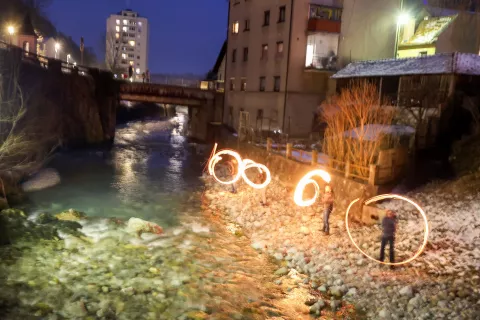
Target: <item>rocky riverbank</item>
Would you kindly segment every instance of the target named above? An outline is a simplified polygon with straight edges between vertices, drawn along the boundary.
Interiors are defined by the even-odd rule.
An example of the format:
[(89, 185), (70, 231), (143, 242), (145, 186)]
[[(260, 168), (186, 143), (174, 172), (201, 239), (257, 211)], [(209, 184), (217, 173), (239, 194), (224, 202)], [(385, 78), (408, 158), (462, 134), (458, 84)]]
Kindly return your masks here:
[(186, 205), (185, 211), (179, 217), (179, 226), (166, 229), (163, 234), (138, 234), (136, 228), (132, 231), (125, 220), (115, 219), (90, 218), (83, 213), (73, 210), (68, 210), (56, 215), (43, 212), (28, 216), (24, 211), (12, 209), (4, 210), (0, 212), (0, 225), (9, 233), (0, 249), (0, 319), (176, 319), (189, 320), (212, 319), (308, 319), (308, 307), (303, 303), (311, 295), (308, 288), (299, 286), (297, 282), (303, 282), (303, 276), (293, 274), (280, 285), (275, 284), (275, 270), (280, 267), (249, 246), (249, 239), (237, 232), (206, 206), (200, 210), (198, 201)]
[[(441, 194), (433, 187), (408, 195), (421, 203), (428, 215), (431, 232), (425, 252), (414, 262), (392, 270), (366, 258), (352, 245), (346, 232), (343, 212), (334, 212), (331, 218), (331, 236), (326, 236), (320, 231), (322, 227), (321, 207), (299, 208), (293, 202), (293, 191), (285, 188), (275, 180), (271, 183), (267, 192), (268, 207), (260, 206), (260, 194), (246, 185), (240, 185), (238, 194), (232, 194), (223, 186), (205, 177), (208, 190), (204, 195), (209, 201), (209, 209), (221, 212), (232, 220), (237, 231), (244, 233), (251, 239), (251, 246), (260, 251), (267, 253), (286, 266), (275, 271), (277, 285), (293, 274), (303, 274), (303, 281), (313, 289), (314, 297), (305, 301), (313, 315), (325, 315), (352, 302), (368, 319), (477, 319), (480, 312), (480, 255), (479, 212), (480, 195), (477, 193), (461, 197), (450, 194)], [(422, 241), (423, 231), (422, 219), (409, 207), (400, 202), (382, 203), (382, 207), (396, 208), (400, 219), (397, 235), (397, 261), (413, 255)], [(352, 236), (366, 252), (378, 259), (381, 232), (378, 226), (368, 227), (352, 225)]]

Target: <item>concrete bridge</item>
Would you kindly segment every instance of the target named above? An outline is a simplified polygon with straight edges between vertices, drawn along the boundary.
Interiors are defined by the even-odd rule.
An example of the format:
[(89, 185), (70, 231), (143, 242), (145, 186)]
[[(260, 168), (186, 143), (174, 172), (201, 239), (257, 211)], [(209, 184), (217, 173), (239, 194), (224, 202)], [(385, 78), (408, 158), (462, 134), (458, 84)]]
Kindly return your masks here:
[(172, 105), (187, 106), (189, 110), (189, 133), (191, 137), (201, 140), (210, 140), (214, 139), (216, 128), (222, 123), (224, 94), (215, 90), (205, 90), (198, 88), (175, 86), (161, 84), (145, 83), (134, 83), (126, 81), (121, 81), (119, 88), (119, 96), (120, 100), (136, 102), (150, 102), (167, 105)]

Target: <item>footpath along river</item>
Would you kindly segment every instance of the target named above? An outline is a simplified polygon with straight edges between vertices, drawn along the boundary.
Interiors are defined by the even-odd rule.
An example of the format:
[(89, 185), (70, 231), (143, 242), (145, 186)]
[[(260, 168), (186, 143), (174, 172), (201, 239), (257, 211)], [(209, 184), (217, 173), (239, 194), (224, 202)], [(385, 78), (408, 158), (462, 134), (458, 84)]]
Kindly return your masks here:
[[(20, 238), (11, 245), (0, 247), (0, 319), (310, 319), (309, 308), (304, 303), (309, 294), (308, 286), (294, 285), (295, 277), (279, 282), (275, 271), (281, 267), (265, 255), (253, 249), (248, 238), (229, 229), (229, 222), (223, 220), (221, 213), (210, 210), (203, 194), (204, 184), (201, 178), (206, 155), (198, 155), (183, 136), (186, 115), (179, 112), (174, 119), (134, 122), (118, 129), (115, 145), (111, 151), (80, 151), (56, 156), (47, 166), (59, 171), (62, 182), (54, 187), (29, 193), (29, 203), (23, 208), (28, 216), (21, 224), (31, 231), (30, 237)], [(71, 208), (85, 213), (88, 218), (78, 221), (83, 227), (74, 232), (60, 231), (57, 236), (51, 236), (38, 225), (40, 213), (56, 214)], [(164, 230), (163, 236), (143, 234), (141, 240), (126, 231), (125, 224), (131, 216), (159, 224)], [(35, 232), (44, 232), (36, 237)], [(44, 226), (55, 225), (55, 221)]]

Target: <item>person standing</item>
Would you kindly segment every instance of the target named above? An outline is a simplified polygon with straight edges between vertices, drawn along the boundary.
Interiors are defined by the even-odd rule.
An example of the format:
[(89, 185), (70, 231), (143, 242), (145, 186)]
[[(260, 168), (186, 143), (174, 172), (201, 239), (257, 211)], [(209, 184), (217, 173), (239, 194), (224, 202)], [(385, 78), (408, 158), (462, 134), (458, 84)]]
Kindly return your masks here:
[(145, 83), (146, 77), (146, 75), (144, 71), (142, 74), (142, 79), (143, 83)]
[(387, 210), (386, 215), (382, 221), (382, 233), (380, 253), (380, 261), (384, 262), (385, 256), (385, 249), (387, 242), (389, 245), (389, 255), (390, 263), (395, 263), (394, 256), (394, 245), (397, 221), (396, 220), (396, 216), (395, 212), (391, 210)]
[[(259, 173), (257, 175), (256, 183), (259, 184), (263, 184), (267, 179), (267, 175), (265, 171), (260, 169)], [(260, 188), (261, 198), (261, 202), (262, 206), (266, 206), (267, 205), (266, 196), (266, 187), (261, 189)]]
[[(237, 173), (238, 167), (238, 165), (236, 159), (231, 159), (226, 162), (227, 170), (227, 176), (230, 176), (231, 179), (234, 179)], [(235, 183), (233, 183), (231, 184), (232, 188), (232, 193), (237, 193)]]
[(150, 83), (150, 72), (147, 68), (146, 73), (146, 82), (149, 83)]
[(325, 192), (323, 196), (321, 201), (324, 206), (323, 227), (323, 232), (327, 235), (329, 235), (329, 219), (330, 215), (333, 210), (334, 197), (332, 187), (326, 184), (325, 188)]
[(129, 80), (131, 80), (132, 82), (133, 78), (132, 80), (133, 74), (133, 67), (130, 65), (128, 69)]

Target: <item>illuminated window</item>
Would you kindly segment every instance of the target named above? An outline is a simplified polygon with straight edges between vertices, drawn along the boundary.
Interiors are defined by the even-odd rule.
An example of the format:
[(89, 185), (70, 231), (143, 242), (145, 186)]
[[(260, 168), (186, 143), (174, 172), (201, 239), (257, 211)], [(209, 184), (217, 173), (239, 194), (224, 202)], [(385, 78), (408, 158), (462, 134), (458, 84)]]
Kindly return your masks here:
[(138, 25), (141, 26), (142, 26), (142, 22), (138, 22)]
[(117, 19), (116, 22), (117, 26), (118, 25), (120, 24), (120, 20)]
[(283, 53), (284, 46), (283, 42), (277, 42), (277, 53)]
[(127, 32), (128, 29), (125, 25), (122, 29), (122, 31)]
[(140, 74), (140, 68), (136, 68), (136, 73), (139, 74)]
[(119, 32), (120, 31), (120, 27), (118, 26), (116, 26), (116, 31)]
[(124, 25), (127, 25), (128, 24), (128, 20), (124, 19), (123, 22)]
[(264, 44), (263, 46), (262, 44), (262, 49), (261, 58), (262, 60), (267, 59), (268, 53), (268, 44)]
[(134, 65), (134, 61), (129, 61), (129, 63), (132, 67)]
[(119, 33), (116, 33), (116, 38), (118, 39), (120, 37)]
[(238, 34), (239, 32), (239, 22), (237, 21), (235, 21), (232, 26), (232, 33), (234, 34)]
[(247, 84), (246, 79), (241, 79), (241, 85), (240, 90), (242, 91), (246, 91), (246, 88)]
[(132, 41), (129, 41), (130, 46), (135, 46), (135, 41), (131, 40)]
[(122, 53), (122, 57), (124, 60), (127, 56), (125, 53)]

